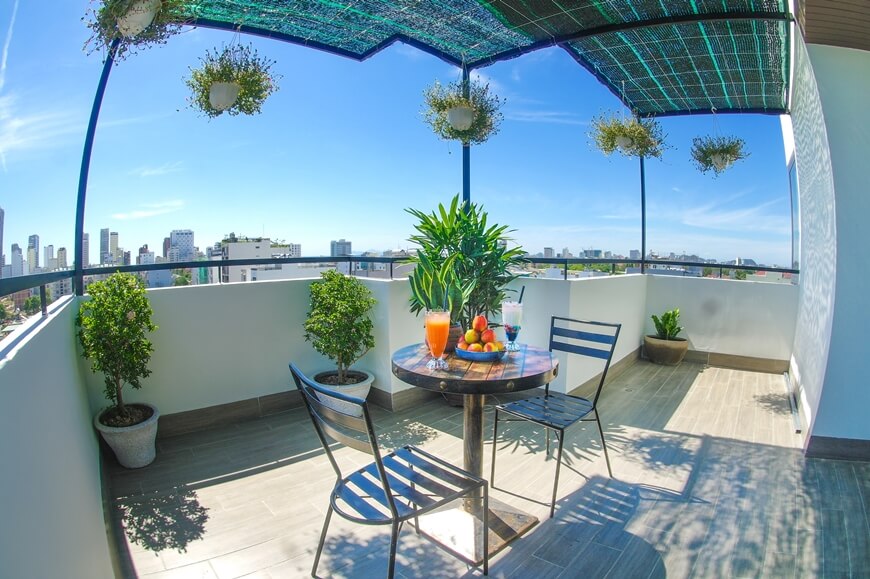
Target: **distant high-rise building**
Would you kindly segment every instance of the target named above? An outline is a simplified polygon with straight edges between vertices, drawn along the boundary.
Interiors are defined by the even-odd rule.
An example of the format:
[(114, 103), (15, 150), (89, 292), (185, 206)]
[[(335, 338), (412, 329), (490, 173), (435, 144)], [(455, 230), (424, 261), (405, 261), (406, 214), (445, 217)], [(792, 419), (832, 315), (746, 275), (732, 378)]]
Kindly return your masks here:
[(288, 243), (287, 245), (289, 249), (288, 253), (288, 257), (302, 257), (301, 248), (301, 244)]
[(34, 234), (29, 236), (28, 241), (28, 256), (27, 256), (29, 271), (32, 272), (36, 271), (39, 267), (39, 246), (40, 244), (38, 235)]
[(196, 255), (194, 243), (194, 232), (191, 230), (174, 230), (170, 232), (170, 254), (174, 248), (178, 253), (172, 255), (176, 258), (171, 261), (192, 261), (196, 259)]
[(24, 275), (24, 262), (22, 250), (18, 244), (12, 244), (11, 250), (10, 263), (11, 266), (10, 271), (10, 277), (20, 276)]
[(100, 260), (99, 264), (103, 264), (107, 263), (110, 255), (109, 242), (110, 244), (110, 231), (108, 228), (100, 229), (100, 255), (99, 253)]
[(553, 248), (551, 247), (545, 247), (544, 250), (544, 258), (553, 258), (555, 257), (555, 253)]
[(352, 255), (352, 242), (344, 240), (343, 238), (337, 241), (333, 240), (332, 239), (331, 244), (330, 256), (334, 257), (337, 256), (348, 256)]
[(119, 245), (119, 234), (116, 232), (110, 232), (109, 237), (109, 251), (110, 259), (106, 262), (116, 264), (121, 263), (123, 259), (123, 253)]
[[(3, 251), (4, 246), (3, 243), (4, 217), (5, 213), (1, 206), (0, 208), (0, 272), (2, 272), (2, 268), (5, 264), (5, 255)], [(2, 277), (2, 273), (0, 273), (0, 277)]]
[(561, 253), (561, 257), (566, 259), (570, 259), (573, 258), (573, 254), (570, 251), (568, 247), (564, 247)]
[(57, 268), (62, 269), (66, 269), (68, 266), (67, 250), (64, 246), (57, 249)]
[(629, 258), (632, 260), (639, 260), (641, 259), (641, 255), (640, 250), (639, 250), (634, 249), (630, 250)]
[(163, 241), (163, 250), (162, 255), (164, 258), (168, 257), (170, 248), (171, 248), (171, 241), (170, 237), (165, 237)]
[(82, 267), (89, 267), (89, 234), (84, 232), (82, 240)]
[(49, 244), (44, 247), (44, 262), (47, 268), (49, 263), (49, 261), (54, 259), (55, 255), (54, 254), (54, 248), (53, 244)]

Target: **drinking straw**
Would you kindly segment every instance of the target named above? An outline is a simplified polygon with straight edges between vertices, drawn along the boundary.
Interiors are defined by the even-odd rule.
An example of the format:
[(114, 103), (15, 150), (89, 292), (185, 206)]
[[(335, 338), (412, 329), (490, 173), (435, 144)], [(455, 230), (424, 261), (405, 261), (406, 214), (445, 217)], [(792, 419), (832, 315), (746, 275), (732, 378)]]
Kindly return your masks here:
[(525, 286), (522, 286), (520, 294), (518, 299), (518, 303), (522, 304), (523, 294), (524, 294)]

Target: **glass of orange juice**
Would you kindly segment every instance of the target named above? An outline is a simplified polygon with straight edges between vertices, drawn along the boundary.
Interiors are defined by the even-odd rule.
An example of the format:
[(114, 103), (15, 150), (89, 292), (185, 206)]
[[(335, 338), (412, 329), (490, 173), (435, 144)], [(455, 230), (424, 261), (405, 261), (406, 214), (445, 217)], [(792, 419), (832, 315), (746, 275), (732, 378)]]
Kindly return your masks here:
[(450, 324), (450, 312), (446, 311), (427, 311), (425, 314), (425, 320), (426, 336), (430, 352), (433, 358), (427, 364), (427, 368), (431, 370), (444, 370), (448, 369), (448, 362), (442, 358), (447, 342)]

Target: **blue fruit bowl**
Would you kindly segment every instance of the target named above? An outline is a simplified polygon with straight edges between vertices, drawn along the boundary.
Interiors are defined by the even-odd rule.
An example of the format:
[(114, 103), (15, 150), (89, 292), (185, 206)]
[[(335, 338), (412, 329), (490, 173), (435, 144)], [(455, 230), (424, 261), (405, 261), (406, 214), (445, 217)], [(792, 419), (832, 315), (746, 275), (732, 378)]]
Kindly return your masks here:
[(490, 362), (500, 360), (508, 353), (504, 350), (493, 352), (472, 352), (456, 348), (455, 353), (456, 357), (466, 360), (475, 361), (488, 361)]

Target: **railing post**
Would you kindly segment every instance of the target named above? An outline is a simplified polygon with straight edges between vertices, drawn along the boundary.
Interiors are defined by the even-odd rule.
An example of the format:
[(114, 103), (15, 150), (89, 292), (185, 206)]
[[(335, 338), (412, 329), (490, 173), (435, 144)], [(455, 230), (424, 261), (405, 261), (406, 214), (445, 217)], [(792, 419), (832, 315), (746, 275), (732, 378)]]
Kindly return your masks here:
[(45, 285), (40, 285), (40, 293), (41, 311), (43, 316), (47, 316), (47, 294)]
[[(463, 204), (467, 211), (470, 205), (470, 144), (463, 141), (462, 148), (463, 174)], [(468, 99), (470, 95), (470, 79), (468, 70), (463, 64), (462, 71), (462, 85), (464, 98)]]
[(639, 156), (640, 170), (641, 200), (641, 209), (642, 229), (641, 233), (642, 237), (641, 242), (641, 273), (645, 273), (646, 259), (646, 220), (645, 197), (645, 173), (644, 156)]

